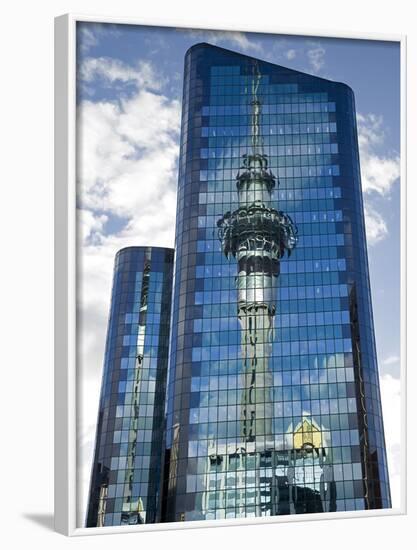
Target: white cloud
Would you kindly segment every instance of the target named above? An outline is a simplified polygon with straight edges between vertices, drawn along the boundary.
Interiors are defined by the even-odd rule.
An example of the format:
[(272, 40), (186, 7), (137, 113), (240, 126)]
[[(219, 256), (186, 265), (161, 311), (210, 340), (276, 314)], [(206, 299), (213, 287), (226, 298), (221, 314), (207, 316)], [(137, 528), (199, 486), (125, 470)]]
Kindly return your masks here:
[(385, 358), (382, 362), (383, 365), (388, 366), (395, 364), (396, 364), (400, 361), (400, 357), (396, 355), (392, 355)]
[(78, 137), (78, 165), (79, 195), (83, 208), (95, 209), (111, 212), (119, 216), (135, 218), (147, 211), (154, 200), (159, 201), (162, 195), (167, 193), (166, 185), (171, 184), (170, 189), (175, 189), (174, 180), (178, 151), (177, 140), (179, 131), (180, 107), (178, 102), (168, 100), (163, 96), (142, 89), (131, 98), (116, 103), (83, 101), (78, 110), (78, 122), (80, 130)]
[(372, 113), (365, 115), (357, 113), (358, 132), (359, 143), (363, 148), (370, 149), (383, 143), (385, 135), (382, 124), (383, 124), (383, 117), (380, 115), (376, 115)]
[(390, 191), (393, 184), (398, 178), (400, 174), (399, 165), (400, 164), (399, 157), (393, 158), (382, 157), (375, 155), (363, 155), (363, 166), (362, 171), (364, 176), (362, 180), (364, 192), (375, 191), (381, 194), (388, 194)]
[[(80, 230), (84, 245), (80, 253), (80, 305), (82, 332), (82, 365), (87, 371), (97, 373), (101, 366), (114, 255), (122, 246), (141, 245), (161, 245), (172, 246), (174, 238), (178, 150), (177, 143), (180, 119), (180, 110), (178, 102), (169, 100), (161, 95), (142, 89), (134, 96), (117, 104), (105, 102), (94, 103), (90, 101), (81, 102), (78, 112), (78, 190)], [(105, 224), (113, 214), (125, 222), (119, 233), (106, 235), (104, 231)]]
[(389, 198), (391, 192), (400, 175), (400, 160), (398, 154), (381, 154), (380, 150), (384, 145), (386, 136), (383, 124), (383, 117), (370, 113), (366, 115), (357, 112), (358, 139), (360, 158), (362, 189), (364, 196), (365, 221), (368, 245), (373, 245), (383, 240), (388, 234), (388, 228), (386, 222), (375, 207), (372, 199), (376, 196)]
[(158, 74), (150, 62), (141, 60), (134, 66), (128, 65), (117, 59), (105, 57), (88, 57), (82, 61), (78, 69), (77, 75), (79, 80), (85, 83), (90, 83), (96, 79), (100, 79), (102, 84), (113, 85), (118, 81), (121, 83), (129, 83), (133, 84), (138, 88), (144, 87), (154, 90), (159, 90), (167, 81)]
[(400, 159), (398, 154), (384, 155), (378, 153), (379, 148), (384, 145), (385, 135), (385, 131), (383, 125), (383, 117), (371, 113), (366, 115), (357, 114), (358, 138), (360, 152), (361, 170), (362, 188), (364, 193), (376, 192), (381, 195), (388, 195), (400, 175)]
[(320, 43), (316, 42), (308, 42), (309, 48), (307, 51), (307, 57), (311, 68), (313, 72), (318, 73), (322, 69), (325, 64), (324, 58), (326, 51)]
[(97, 214), (91, 211), (85, 209), (77, 210), (79, 234), (82, 244), (87, 244), (94, 241), (96, 242), (101, 240), (101, 235), (108, 220), (108, 216), (101, 214)]
[(281, 37), (277, 37), (268, 44), (268, 48), (264, 50), (263, 55), (264, 59), (274, 63), (285, 62), (283, 61), (294, 59), (299, 53), (299, 51), (291, 47), (288, 39)]
[(400, 483), (401, 465), (400, 461), (401, 453), (401, 441), (400, 437), (401, 431), (401, 401), (400, 380), (388, 374), (382, 376), (380, 380), (382, 405), (383, 410), (384, 426), (386, 444), (388, 464), (392, 502), (394, 508), (400, 506)]
[(84, 22), (79, 26), (77, 26), (77, 47), (85, 54), (92, 48), (98, 45), (101, 39), (105, 34), (113, 36), (120, 36), (120, 31), (115, 26), (111, 24), (89, 23)]
[(237, 32), (233, 32), (231, 37), (226, 38), (226, 40), (229, 39), (232, 43), (236, 43), (243, 51), (251, 51), (259, 53), (263, 53), (263, 49), (260, 43), (248, 39), (247, 35), (245, 33)]
[(296, 55), (296, 50), (294, 49), (290, 49), (286, 51), (284, 55), (288, 60), (292, 60), (295, 59)]
[(195, 30), (193, 29), (188, 31), (193, 37), (203, 39), (203, 40), (216, 45), (221, 44), (227, 44), (235, 47), (239, 47), (242, 51), (247, 52), (251, 51), (262, 55), (263, 51), (262, 45), (254, 40), (250, 40), (245, 33), (233, 31), (223, 31)]
[(78, 30), (77, 35), (77, 43), (83, 53), (88, 52), (92, 47), (96, 46), (99, 42), (98, 36), (91, 27), (88, 27), (84, 25)]
[(368, 245), (372, 246), (382, 240), (386, 237), (388, 233), (388, 229), (386, 223), (380, 214), (371, 206), (365, 202), (364, 206), (365, 224), (367, 240)]

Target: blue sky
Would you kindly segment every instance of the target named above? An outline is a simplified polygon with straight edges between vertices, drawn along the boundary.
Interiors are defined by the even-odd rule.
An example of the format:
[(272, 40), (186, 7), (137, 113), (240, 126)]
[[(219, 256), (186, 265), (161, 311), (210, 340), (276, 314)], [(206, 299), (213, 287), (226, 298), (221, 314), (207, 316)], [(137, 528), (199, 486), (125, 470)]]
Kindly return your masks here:
[(398, 43), (377, 41), (293, 36), (87, 23), (79, 23), (77, 35), (78, 57), (77, 105), (78, 111), (78, 209), (80, 233), (78, 322), (80, 345), (80, 414), (79, 418), (81, 518), (84, 505), (94, 437), (114, 255), (119, 248), (129, 245), (152, 245), (173, 246), (180, 112), (184, 53), (196, 42), (208, 42), (278, 64), (348, 84), (355, 92), (358, 123), (362, 178), (366, 215), (368, 248), (377, 346), (391, 477), (394, 500), (398, 498), (399, 407), (400, 328), (400, 208), (399, 156), (400, 148), (400, 48)]

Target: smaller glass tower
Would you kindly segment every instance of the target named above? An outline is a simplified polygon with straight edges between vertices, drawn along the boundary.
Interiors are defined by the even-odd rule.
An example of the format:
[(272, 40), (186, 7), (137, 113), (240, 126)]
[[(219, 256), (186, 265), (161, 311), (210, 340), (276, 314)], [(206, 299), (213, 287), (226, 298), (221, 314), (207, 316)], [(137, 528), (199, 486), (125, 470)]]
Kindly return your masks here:
[(112, 295), (96, 436), (96, 441), (87, 518), (87, 527), (131, 524), (154, 523), (158, 520), (164, 424), (164, 411), (167, 368), (173, 263), (173, 249), (149, 247), (128, 247), (117, 252), (115, 260)]

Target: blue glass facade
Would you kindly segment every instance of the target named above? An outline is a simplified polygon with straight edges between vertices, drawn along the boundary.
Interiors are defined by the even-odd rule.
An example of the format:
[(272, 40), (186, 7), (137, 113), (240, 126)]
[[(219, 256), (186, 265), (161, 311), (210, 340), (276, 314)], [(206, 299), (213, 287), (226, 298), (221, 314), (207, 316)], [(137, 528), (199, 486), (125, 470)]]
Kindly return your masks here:
[(96, 438), (87, 520), (87, 527), (148, 523), (159, 521), (161, 472), (163, 465), (164, 408), (166, 384), (174, 250), (165, 248), (129, 247), (119, 251), (115, 259), (113, 283)]
[[(163, 520), (168, 521), (233, 518), (330, 511), (360, 510), (390, 507), (390, 499), (372, 315), (353, 91), (348, 86), (298, 72), (205, 44), (198, 44), (186, 52), (176, 232), (176, 256), (167, 407), (166, 463), (164, 481)], [(258, 206), (271, 217), (289, 215), (298, 229), (298, 243), (290, 258), (272, 257), (271, 244), (235, 245), (237, 255), (226, 254), (224, 231), (242, 227), (242, 215), (253, 220)], [(251, 199), (249, 186), (243, 199), (240, 183), (256, 136), (275, 183), (267, 193), (266, 175), (255, 177), (262, 192)], [(261, 297), (252, 299), (250, 316), (242, 292), (255, 295), (261, 289)]]

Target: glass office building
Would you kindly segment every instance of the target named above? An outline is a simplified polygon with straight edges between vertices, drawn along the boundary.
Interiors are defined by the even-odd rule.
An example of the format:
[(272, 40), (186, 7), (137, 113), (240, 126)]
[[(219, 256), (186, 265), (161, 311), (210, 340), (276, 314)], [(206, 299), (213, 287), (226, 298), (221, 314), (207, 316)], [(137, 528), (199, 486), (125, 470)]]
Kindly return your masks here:
[(197, 44), (186, 53), (185, 65), (176, 234), (176, 255), (167, 398), (167, 426), (162, 511), (162, 521), (180, 521), (390, 508), (390, 499), (372, 314), (353, 90), (344, 84), (333, 82), (205, 44)]
[(150, 523), (159, 522), (161, 473), (163, 462), (164, 409), (166, 384), (174, 250), (165, 248), (130, 247), (118, 251), (115, 261), (112, 293), (97, 427), (95, 451), (88, 504), (87, 527)]

